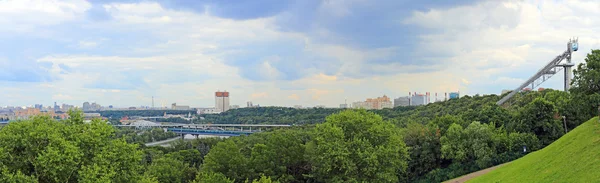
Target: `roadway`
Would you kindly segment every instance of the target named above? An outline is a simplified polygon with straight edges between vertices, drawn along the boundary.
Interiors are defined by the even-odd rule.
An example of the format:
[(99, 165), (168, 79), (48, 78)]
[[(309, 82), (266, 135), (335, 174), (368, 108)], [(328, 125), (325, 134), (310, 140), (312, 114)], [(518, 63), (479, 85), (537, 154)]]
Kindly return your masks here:
[(155, 142), (146, 143), (145, 146), (151, 147), (152, 146), (157, 146), (165, 144), (168, 144), (177, 140), (179, 140), (183, 137), (175, 137), (173, 138), (164, 140)]

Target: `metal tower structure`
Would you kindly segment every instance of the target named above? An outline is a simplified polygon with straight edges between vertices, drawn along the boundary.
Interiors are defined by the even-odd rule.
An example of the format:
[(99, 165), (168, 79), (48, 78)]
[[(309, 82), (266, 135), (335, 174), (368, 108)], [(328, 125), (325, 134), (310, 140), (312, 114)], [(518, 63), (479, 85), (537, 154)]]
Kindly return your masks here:
[[(502, 105), (523, 89), (529, 86), (533, 89), (549, 79), (554, 75), (564, 69), (564, 90), (568, 92), (570, 87), (572, 71), (571, 67), (575, 65), (571, 61), (571, 56), (573, 52), (578, 50), (578, 39), (576, 38), (574, 39), (570, 39), (567, 45), (567, 50), (560, 55), (558, 55), (555, 59), (551, 61), (525, 82), (511, 92), (507, 95), (497, 102), (497, 105)], [(562, 60), (566, 60), (566, 63), (561, 64)]]

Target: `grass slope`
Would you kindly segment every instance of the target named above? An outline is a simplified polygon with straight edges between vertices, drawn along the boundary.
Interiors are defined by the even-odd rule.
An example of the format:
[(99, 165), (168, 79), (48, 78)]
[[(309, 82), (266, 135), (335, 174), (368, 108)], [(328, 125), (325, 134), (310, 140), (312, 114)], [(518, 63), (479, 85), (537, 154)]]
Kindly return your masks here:
[(567, 182), (596, 182), (600, 181), (600, 124), (597, 118), (593, 118), (568, 133), (542, 150), (536, 151), (486, 174), (471, 180), (470, 182)]

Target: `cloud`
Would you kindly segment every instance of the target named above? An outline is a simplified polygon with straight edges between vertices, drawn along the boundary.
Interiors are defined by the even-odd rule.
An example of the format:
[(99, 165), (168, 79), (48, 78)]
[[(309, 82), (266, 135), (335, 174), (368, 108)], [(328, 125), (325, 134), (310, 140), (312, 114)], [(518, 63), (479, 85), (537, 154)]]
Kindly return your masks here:
[(54, 100), (64, 101), (65, 100), (72, 100), (75, 98), (69, 95), (57, 94), (55, 95), (53, 95), (52, 98)]
[(462, 80), (461, 78), (461, 82), (466, 85), (469, 85), (471, 82), (463, 78)]
[[(569, 1), (519, 2), (486, 1), (463, 6), (444, 8), (435, 8), (422, 11), (413, 11), (412, 16), (403, 20), (403, 24), (419, 26), (425, 31), (419, 37), (417, 54), (423, 57), (434, 56), (441, 62), (447, 65), (447, 72), (456, 73), (470, 82), (470, 88), (479, 87), (479, 93), (489, 92), (498, 93), (501, 87), (515, 87), (519, 84), (501, 86), (493, 86), (488, 84), (500, 77), (510, 77), (518, 79), (527, 79), (539, 69), (565, 50), (568, 39), (576, 34), (580, 37), (580, 45), (586, 45), (592, 47), (600, 46), (597, 41), (600, 36), (594, 33), (597, 29), (599, 23), (593, 17), (600, 16), (598, 12), (591, 12), (593, 8), (584, 8), (579, 5), (585, 2)], [(550, 86), (557, 86), (561, 79), (553, 79), (543, 85)], [(587, 1), (589, 7), (599, 7), (600, 3)], [(582, 55), (574, 53), (574, 60), (581, 60)]]
[(286, 98), (294, 100), (298, 100), (301, 98), (296, 94), (292, 94), (290, 95)]
[(269, 95), (265, 92), (260, 92), (262, 93), (255, 93), (251, 94), (251, 98), (250, 96), (251, 99), (256, 99), (267, 98), (268, 96)]
[[(234, 4), (211, 0), (191, 1), (74, 1), (64, 2), (42, 1), (49, 6), (25, 7), (26, 1), (0, 1), (0, 29), (0, 41), (8, 43), (0, 46), (6, 52), (0, 60), (0, 84), (5, 87), (0, 93), (0, 100), (13, 104), (28, 105), (39, 102), (51, 102), (53, 95), (73, 96), (72, 100), (63, 100), (77, 104), (92, 100), (117, 106), (151, 105), (152, 96), (165, 105), (175, 102), (198, 107), (214, 106), (213, 91), (226, 89), (231, 92), (231, 103), (239, 105), (249, 101), (262, 105), (311, 106), (317, 105), (338, 106), (346, 98), (350, 101), (360, 101), (385, 94), (391, 97), (405, 96), (409, 92), (440, 92), (459, 91), (466, 94), (481, 93), (498, 93), (505, 88), (514, 88), (520, 80), (525, 79), (564, 50), (569, 36), (580, 36), (580, 51), (574, 54), (573, 60), (577, 63), (582, 61), (586, 50), (600, 47), (598, 1), (551, 1), (543, 2), (521, 1), (428, 1), (410, 2), (393, 0), (371, 1), (358, 0), (344, 1), (243, 1)], [(561, 86), (559, 79), (552, 79), (542, 87)], [(23, 16), (23, 21), (13, 18)], [(39, 94), (31, 91), (46, 91)]]
[(92, 48), (97, 46), (98, 44), (98, 43), (91, 41), (80, 41), (79, 43), (79, 47), (82, 48)]
[(91, 7), (91, 4), (83, 0), (62, 1), (50, 0), (7, 0), (3, 1), (0, 1), (0, 24), (4, 25), (0, 27), (0, 31), (30, 32), (38, 27), (59, 24), (65, 22), (79, 20), (85, 12), (85, 11)]

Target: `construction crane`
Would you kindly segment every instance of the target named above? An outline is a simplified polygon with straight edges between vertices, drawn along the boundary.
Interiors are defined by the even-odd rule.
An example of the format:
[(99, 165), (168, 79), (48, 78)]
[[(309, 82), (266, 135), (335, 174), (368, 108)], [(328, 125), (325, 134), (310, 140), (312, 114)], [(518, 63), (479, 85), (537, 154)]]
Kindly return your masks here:
[[(511, 92), (496, 103), (498, 105), (502, 105), (523, 89), (529, 86), (533, 89), (549, 79), (554, 75), (564, 69), (564, 90), (568, 92), (570, 87), (572, 71), (571, 67), (575, 65), (571, 61), (571, 56), (573, 52), (578, 50), (578, 39), (576, 38), (574, 39), (570, 39), (567, 45), (567, 50), (560, 55), (559, 55), (542, 68), (534, 75), (525, 82)], [(562, 60), (566, 60), (566, 63), (561, 64)]]

